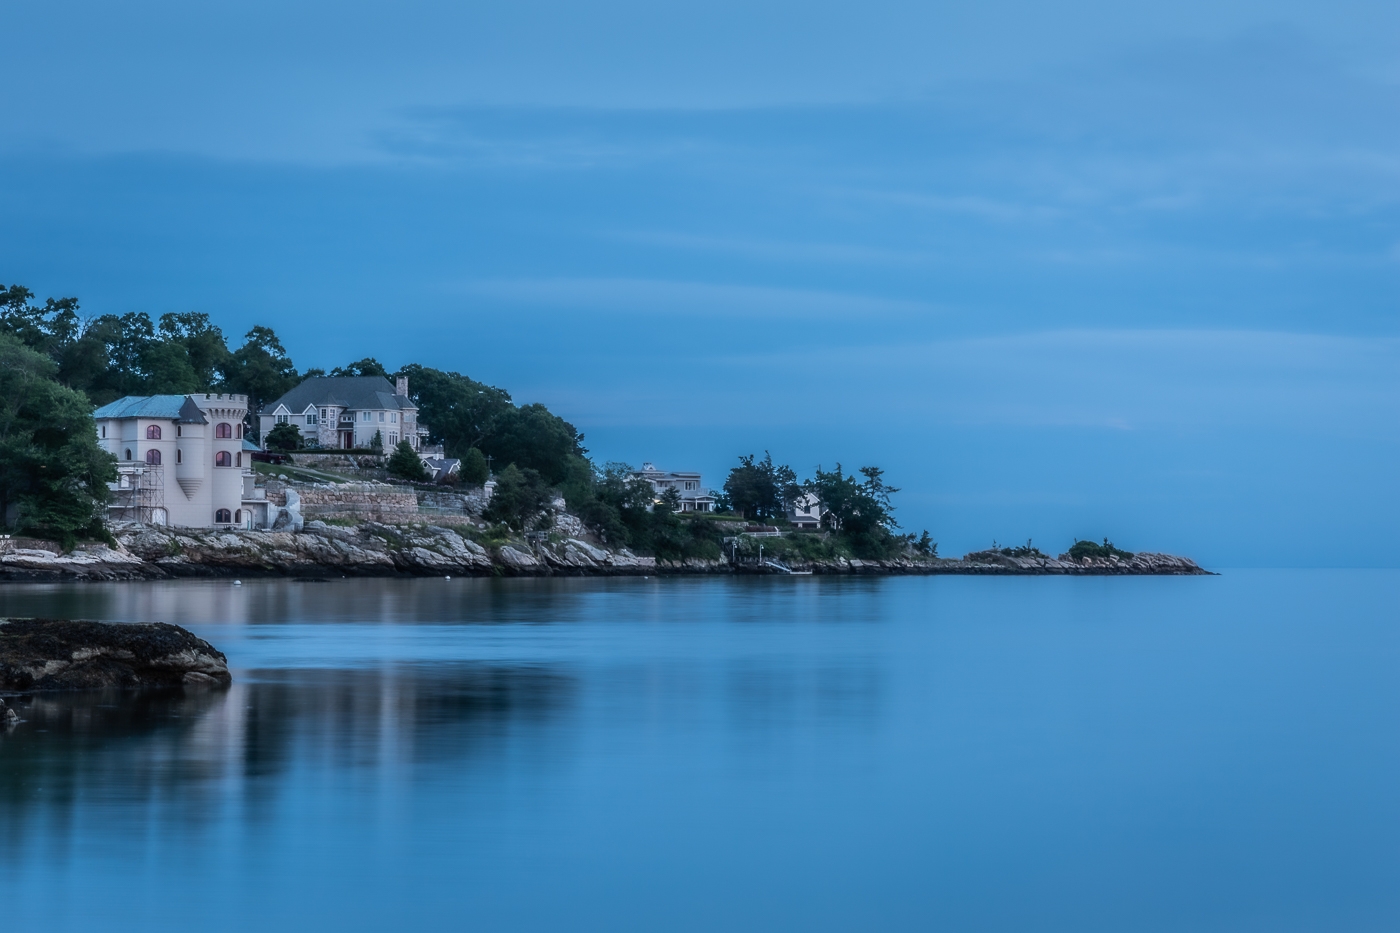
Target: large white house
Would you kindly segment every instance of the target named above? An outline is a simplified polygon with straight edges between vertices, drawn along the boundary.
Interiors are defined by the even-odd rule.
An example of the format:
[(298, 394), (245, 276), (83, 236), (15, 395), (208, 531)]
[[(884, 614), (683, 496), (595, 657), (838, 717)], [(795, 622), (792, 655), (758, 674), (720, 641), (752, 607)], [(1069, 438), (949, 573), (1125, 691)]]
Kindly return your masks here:
[(674, 489), (680, 496), (680, 510), (684, 512), (714, 512), (716, 498), (709, 489), (703, 486), (700, 472), (670, 471), (659, 470), (652, 462), (644, 462), (641, 470), (633, 471), (631, 475), (635, 478), (646, 480), (652, 487), (658, 498), (669, 489)]
[(203, 393), (188, 395), (127, 396), (94, 411), (99, 444), (117, 458), (118, 481), (108, 485), (114, 495), (108, 511), (113, 519), (192, 527), (252, 527), (266, 520), (266, 500), (256, 500), (249, 452), (244, 450), (243, 431), (247, 405), (246, 395)]
[(416, 451), (427, 444), (428, 429), (417, 421), (418, 407), (408, 396), (408, 378), (399, 376), (396, 385), (379, 376), (333, 377), (310, 377), (277, 400), (265, 406), (259, 414), (260, 436), (265, 444), (269, 432), (279, 423), (290, 424), (300, 429), (305, 444), (327, 448), (369, 448), (378, 432), (381, 449), (391, 449), (405, 438)]

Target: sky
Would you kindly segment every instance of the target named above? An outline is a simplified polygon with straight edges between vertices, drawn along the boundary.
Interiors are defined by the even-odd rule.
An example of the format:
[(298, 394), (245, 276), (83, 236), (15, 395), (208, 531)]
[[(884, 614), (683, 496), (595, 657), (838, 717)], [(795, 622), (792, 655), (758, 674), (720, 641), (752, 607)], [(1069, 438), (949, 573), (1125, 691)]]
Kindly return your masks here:
[(1400, 5), (1392, 2), (968, 3), (334, 3), (50, 2), (5, 5), (6, 63), (0, 101), (0, 282), (80, 299), (85, 313), (205, 311), (235, 340), (253, 324), (273, 326), (300, 367), (329, 367), (371, 354), (392, 368), (411, 362), (464, 372), (569, 418), (596, 460), (701, 470), (714, 486), (739, 454), (768, 451), (806, 477), (814, 468), (883, 466), (906, 530), (929, 529), (945, 554), (1028, 540), (1055, 554), (1080, 536), (1191, 556), (1211, 566), (1400, 566)]

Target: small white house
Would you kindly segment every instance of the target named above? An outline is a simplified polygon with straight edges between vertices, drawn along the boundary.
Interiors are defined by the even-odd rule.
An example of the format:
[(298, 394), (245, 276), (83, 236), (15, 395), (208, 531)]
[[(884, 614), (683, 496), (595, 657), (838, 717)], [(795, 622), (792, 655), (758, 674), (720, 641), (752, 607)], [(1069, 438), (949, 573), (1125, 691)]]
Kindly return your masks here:
[(801, 498), (797, 499), (787, 511), (787, 517), (789, 522), (796, 527), (806, 529), (815, 529), (821, 526), (822, 509), (820, 500), (813, 493), (805, 493)]
[(643, 462), (642, 469), (631, 472), (633, 477), (645, 480), (651, 485), (658, 498), (669, 489), (673, 489), (680, 495), (681, 512), (712, 512), (715, 508), (716, 498), (708, 488), (704, 487), (700, 472), (666, 471), (658, 469), (652, 462)]

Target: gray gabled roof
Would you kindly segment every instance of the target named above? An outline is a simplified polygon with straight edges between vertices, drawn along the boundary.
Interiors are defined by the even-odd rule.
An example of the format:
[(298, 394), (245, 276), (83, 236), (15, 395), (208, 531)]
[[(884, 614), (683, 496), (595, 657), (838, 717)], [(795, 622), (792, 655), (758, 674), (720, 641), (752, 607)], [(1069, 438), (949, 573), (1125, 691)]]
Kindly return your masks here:
[(197, 405), (185, 395), (152, 395), (148, 396), (127, 396), (99, 408), (93, 414), (94, 419), (151, 418), (177, 420), (189, 423), (207, 423)]
[(392, 384), (386, 378), (375, 376), (339, 377), (310, 377), (278, 399), (265, 405), (261, 413), (270, 414), (283, 405), (292, 413), (299, 414), (308, 408), (332, 405), (353, 410), (417, 410), (417, 406), (407, 397), (396, 395)]

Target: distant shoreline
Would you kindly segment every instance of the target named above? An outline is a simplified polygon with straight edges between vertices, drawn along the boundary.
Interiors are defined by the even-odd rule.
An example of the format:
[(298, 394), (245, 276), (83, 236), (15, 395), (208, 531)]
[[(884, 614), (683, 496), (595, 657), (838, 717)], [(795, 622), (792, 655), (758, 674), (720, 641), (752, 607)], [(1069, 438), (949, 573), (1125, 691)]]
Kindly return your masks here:
[(190, 578), (255, 578), (424, 577), (438, 576), (511, 577), (690, 575), (756, 575), (875, 576), (879, 575), (1114, 576), (1211, 575), (1189, 558), (1154, 553), (1085, 558), (1008, 555), (997, 551), (974, 552), (961, 558), (828, 559), (784, 562), (752, 558), (666, 561), (556, 535), (485, 546), (462, 534), (463, 529), (426, 524), (386, 524), (367, 521), (349, 529), (312, 521), (300, 532), (235, 531), (131, 525), (117, 531), (117, 547), (85, 545), (66, 553), (53, 542), (12, 538), (0, 555), (0, 581), (23, 582), (147, 580)]

